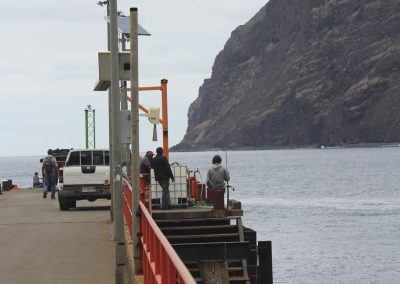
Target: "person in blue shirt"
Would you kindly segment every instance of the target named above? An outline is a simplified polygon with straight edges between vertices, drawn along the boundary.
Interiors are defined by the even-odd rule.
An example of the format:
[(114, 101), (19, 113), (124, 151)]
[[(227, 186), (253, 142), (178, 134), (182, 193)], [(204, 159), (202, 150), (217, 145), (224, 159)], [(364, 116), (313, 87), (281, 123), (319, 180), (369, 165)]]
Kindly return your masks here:
[(55, 199), (55, 193), (57, 180), (58, 172), (58, 168), (56, 160), (52, 154), (52, 149), (48, 149), (48, 155), (44, 157), (42, 165), (42, 172), (44, 179), (44, 187), (43, 198), (47, 198), (47, 193), (50, 187), (51, 193), (51, 199)]

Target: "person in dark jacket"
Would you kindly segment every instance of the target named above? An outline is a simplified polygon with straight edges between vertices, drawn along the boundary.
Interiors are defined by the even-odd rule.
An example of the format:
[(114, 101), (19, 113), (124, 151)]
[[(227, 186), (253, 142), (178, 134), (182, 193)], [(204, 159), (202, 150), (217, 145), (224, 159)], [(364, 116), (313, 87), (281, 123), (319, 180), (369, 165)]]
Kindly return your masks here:
[(174, 183), (174, 177), (171, 168), (167, 159), (163, 154), (163, 150), (160, 146), (156, 150), (156, 155), (151, 161), (151, 168), (154, 168), (155, 179), (160, 185), (162, 189), (162, 193), (161, 208), (163, 210), (168, 209), (170, 206), (169, 182), (170, 178)]
[(140, 167), (140, 175), (141, 173), (144, 177), (146, 185), (150, 183), (150, 175), (151, 161), (154, 155), (152, 151), (147, 151), (145, 156), (142, 160), (139, 167)]

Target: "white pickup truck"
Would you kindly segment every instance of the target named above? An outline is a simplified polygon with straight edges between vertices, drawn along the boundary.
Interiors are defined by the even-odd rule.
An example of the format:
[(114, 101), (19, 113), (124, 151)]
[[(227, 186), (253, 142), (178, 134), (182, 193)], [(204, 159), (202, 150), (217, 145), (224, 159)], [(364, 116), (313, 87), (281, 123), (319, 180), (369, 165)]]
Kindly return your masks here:
[(62, 211), (76, 207), (76, 200), (85, 200), (94, 201), (99, 198), (104, 199), (111, 199), (109, 176), (109, 150), (101, 149), (72, 149), (69, 153), (62, 171), (62, 174), (59, 178), (61, 184), (62, 181), (62, 186), (59, 187), (58, 196), (59, 206)]

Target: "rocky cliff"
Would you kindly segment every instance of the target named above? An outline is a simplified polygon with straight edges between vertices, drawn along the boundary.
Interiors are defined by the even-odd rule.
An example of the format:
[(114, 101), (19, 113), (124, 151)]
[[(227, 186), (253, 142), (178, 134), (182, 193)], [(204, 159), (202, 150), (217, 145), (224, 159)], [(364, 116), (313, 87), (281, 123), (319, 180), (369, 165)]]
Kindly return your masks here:
[(360, 143), (400, 142), (400, 0), (270, 0), (249, 22), (233, 31), (223, 50), (216, 57), (211, 76), (200, 88), (198, 97), (189, 107), (187, 132), (182, 141), (173, 150), (189, 150), (217, 148), (233, 149), (278, 147), (285, 146), (338, 145)]

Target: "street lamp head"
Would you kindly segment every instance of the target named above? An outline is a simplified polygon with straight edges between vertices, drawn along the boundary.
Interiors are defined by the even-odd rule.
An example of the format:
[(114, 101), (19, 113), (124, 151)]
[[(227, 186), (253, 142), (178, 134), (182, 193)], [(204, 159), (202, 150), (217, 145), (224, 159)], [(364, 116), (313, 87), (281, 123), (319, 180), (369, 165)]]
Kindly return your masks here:
[(97, 2), (98, 5), (102, 7), (102, 6), (110, 4), (109, 3), (109, 1), (107, 0), (105, 1), (101, 1)]

